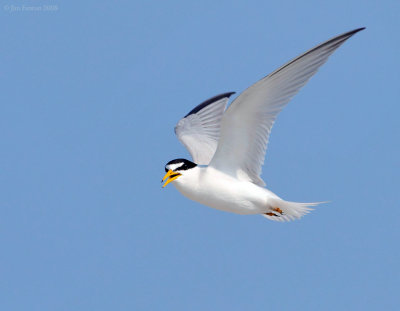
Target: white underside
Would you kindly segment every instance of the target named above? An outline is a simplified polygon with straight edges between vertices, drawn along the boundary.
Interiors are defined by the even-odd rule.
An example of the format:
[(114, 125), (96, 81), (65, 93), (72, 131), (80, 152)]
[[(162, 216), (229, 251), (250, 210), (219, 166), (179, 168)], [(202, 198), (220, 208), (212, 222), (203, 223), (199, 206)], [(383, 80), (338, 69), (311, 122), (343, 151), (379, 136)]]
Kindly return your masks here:
[(196, 167), (187, 171), (172, 183), (184, 196), (192, 200), (219, 210), (240, 214), (260, 214), (268, 212), (273, 208), (273, 202), (280, 198), (270, 191), (251, 182), (238, 180), (211, 167)]

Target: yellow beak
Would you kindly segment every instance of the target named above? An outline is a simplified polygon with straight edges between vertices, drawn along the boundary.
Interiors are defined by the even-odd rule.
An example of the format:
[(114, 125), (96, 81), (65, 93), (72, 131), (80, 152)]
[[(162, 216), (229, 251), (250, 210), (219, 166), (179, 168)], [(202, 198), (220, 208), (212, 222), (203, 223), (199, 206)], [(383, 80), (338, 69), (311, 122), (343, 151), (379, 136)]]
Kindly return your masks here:
[[(169, 170), (165, 175), (162, 180), (163, 183), (165, 181), (163, 180), (167, 180), (163, 186), (161, 187), (163, 188), (169, 184), (171, 182), (176, 179), (180, 176), (182, 175), (182, 174), (175, 172), (171, 170)], [(168, 178), (170, 179), (168, 179), (166, 179)]]

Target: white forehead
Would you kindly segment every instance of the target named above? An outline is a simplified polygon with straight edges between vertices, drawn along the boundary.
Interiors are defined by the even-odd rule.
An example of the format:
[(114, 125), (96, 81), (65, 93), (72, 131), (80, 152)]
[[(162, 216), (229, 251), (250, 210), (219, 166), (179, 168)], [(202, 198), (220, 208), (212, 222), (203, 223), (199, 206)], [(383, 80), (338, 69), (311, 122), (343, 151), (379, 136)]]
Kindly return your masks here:
[(182, 166), (183, 163), (181, 162), (179, 163), (169, 164), (168, 163), (167, 168), (172, 170), (173, 171), (174, 171), (181, 166)]

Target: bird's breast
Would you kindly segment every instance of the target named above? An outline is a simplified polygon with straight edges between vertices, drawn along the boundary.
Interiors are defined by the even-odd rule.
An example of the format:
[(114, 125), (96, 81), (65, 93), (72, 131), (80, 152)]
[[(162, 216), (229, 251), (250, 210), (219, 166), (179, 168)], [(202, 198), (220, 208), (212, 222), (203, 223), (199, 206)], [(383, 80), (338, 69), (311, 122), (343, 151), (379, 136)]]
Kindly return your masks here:
[(256, 214), (265, 209), (266, 198), (265, 189), (249, 182), (237, 180), (237, 179), (215, 171), (201, 171), (195, 176), (185, 176), (185, 178), (179, 178), (174, 182), (174, 186), (186, 197), (192, 200), (216, 209), (241, 214)]

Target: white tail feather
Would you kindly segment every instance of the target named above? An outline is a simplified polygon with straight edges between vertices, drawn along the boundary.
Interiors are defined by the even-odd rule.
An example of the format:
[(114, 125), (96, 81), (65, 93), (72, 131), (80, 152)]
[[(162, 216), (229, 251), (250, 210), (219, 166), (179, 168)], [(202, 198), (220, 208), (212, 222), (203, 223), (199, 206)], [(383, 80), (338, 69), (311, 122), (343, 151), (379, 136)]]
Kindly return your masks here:
[(284, 201), (284, 200), (276, 198), (271, 203), (272, 206), (281, 210), (282, 211), (282, 215), (272, 209), (268, 211), (278, 216), (274, 216), (263, 214), (263, 216), (271, 220), (284, 222), (285, 221), (289, 221), (299, 219), (313, 210), (312, 206), (313, 207), (323, 203), (328, 203), (326, 202), (322, 202), (304, 203)]

